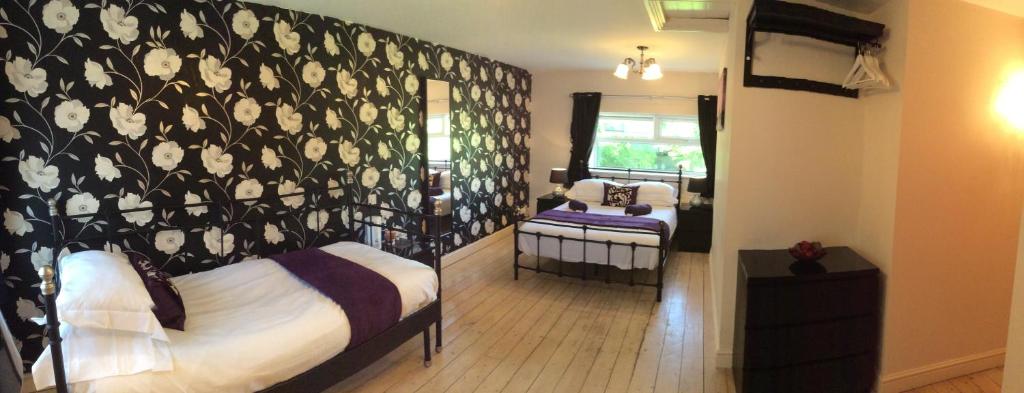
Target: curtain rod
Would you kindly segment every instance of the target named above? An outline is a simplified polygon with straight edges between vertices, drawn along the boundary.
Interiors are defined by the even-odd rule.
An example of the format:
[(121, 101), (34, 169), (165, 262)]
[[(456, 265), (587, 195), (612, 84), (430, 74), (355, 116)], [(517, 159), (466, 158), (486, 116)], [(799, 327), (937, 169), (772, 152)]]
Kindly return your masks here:
[[(636, 95), (614, 94), (602, 94), (602, 97), (621, 98), (635, 98), (658, 99), (668, 99), (691, 100), (696, 100), (699, 98), (695, 96), (685, 96), (663, 95)], [(573, 97), (572, 93), (568, 97)]]

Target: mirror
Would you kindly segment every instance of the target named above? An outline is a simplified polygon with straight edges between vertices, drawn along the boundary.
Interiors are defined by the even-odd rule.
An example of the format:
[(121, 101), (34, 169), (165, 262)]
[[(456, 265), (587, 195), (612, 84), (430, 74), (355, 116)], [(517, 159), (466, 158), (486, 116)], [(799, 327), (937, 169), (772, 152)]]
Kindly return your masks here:
[(452, 228), (452, 213), (451, 148), (450, 107), (449, 102), (450, 87), (448, 82), (437, 80), (427, 79), (427, 107), (426, 130), (427, 194), (422, 199), (425, 204), (424, 208), (426, 212), (436, 214), (443, 217), (439, 220), (440, 226), (440, 233), (445, 234), (450, 233)]

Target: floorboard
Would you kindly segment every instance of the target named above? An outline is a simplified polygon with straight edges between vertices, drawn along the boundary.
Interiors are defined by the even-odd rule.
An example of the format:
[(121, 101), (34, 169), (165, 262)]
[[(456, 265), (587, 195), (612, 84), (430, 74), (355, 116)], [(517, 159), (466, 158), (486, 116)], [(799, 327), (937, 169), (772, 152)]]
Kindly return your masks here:
[(1001, 385), (1003, 373), (1002, 367), (983, 371), (973, 374), (925, 386), (908, 391), (911, 393), (997, 393), (1001, 392)]
[[(512, 280), (513, 240), (510, 236), (443, 269), (444, 345), (442, 353), (434, 355), (431, 368), (423, 368), (421, 340), (413, 340), (356, 375), (328, 390), (333, 393), (507, 392), (511, 393), (640, 392), (733, 393), (731, 373), (713, 367), (713, 351), (708, 349), (712, 333), (703, 325), (711, 305), (707, 254), (672, 253), (666, 270), (663, 302), (656, 303), (654, 288), (603, 283), (603, 272), (586, 281), (520, 270), (520, 280)], [(637, 279), (652, 279), (654, 274), (637, 274)], [(533, 267), (533, 258), (523, 261)], [(613, 278), (628, 276), (614, 273)]]

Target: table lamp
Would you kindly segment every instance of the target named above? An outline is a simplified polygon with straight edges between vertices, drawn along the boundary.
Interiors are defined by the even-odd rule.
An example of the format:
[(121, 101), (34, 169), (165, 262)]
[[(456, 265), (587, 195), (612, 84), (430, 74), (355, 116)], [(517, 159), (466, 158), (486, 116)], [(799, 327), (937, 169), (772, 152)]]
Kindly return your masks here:
[(564, 196), (565, 191), (563, 185), (568, 182), (567, 174), (567, 170), (564, 168), (551, 168), (549, 182), (557, 184), (554, 191), (554, 195), (560, 197)]
[(687, 184), (687, 191), (695, 194), (690, 201), (690, 206), (700, 206), (703, 204), (703, 200), (701, 194), (706, 191), (706, 179), (702, 178), (690, 178)]

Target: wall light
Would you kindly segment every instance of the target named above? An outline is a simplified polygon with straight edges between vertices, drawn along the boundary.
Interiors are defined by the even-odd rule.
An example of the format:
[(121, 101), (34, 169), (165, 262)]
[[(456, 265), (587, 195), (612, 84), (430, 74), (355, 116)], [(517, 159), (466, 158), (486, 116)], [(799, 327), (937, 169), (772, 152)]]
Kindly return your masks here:
[(995, 107), (996, 113), (1005, 118), (1010, 125), (1016, 129), (1024, 131), (1024, 71), (1018, 71), (1010, 77), (996, 98)]

